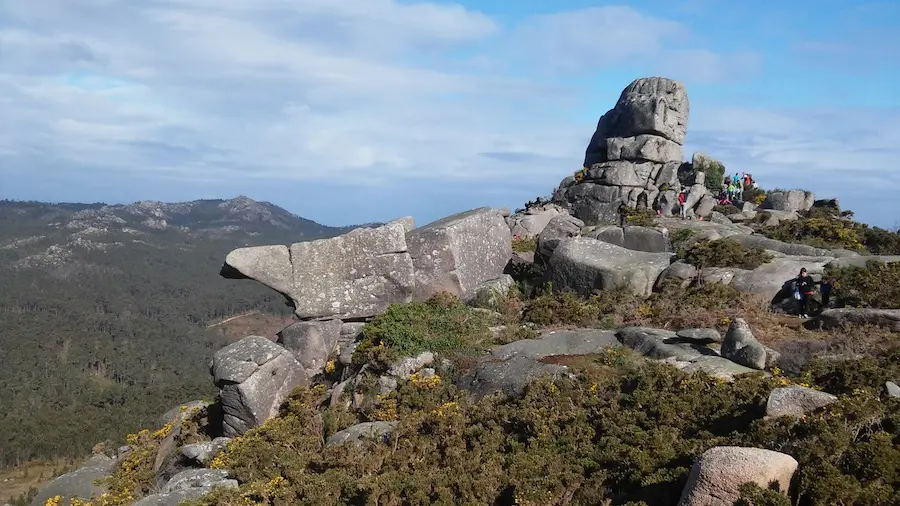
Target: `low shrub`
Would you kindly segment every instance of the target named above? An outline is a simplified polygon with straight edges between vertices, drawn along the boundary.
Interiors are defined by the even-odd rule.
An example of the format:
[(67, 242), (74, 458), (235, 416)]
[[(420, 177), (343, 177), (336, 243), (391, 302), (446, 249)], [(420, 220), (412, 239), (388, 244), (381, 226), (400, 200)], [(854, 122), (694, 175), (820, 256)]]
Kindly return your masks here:
[(534, 380), (520, 398), (489, 396), (476, 401), (440, 379), (412, 378), (389, 396), (398, 424), (393, 434), (382, 440), (324, 447), (323, 418), (314, 406), (325, 392), (323, 387), (297, 389), (279, 416), (233, 440), (213, 464), (233, 470), (241, 486), (236, 489), (221, 489), (188, 504), (192, 506), (257, 504), (280, 505), (407, 504), (463, 504), (676, 505), (693, 462), (709, 447), (724, 445), (752, 446), (788, 453), (799, 461), (796, 494), (790, 499), (753, 485), (742, 486), (739, 504), (821, 506), (834, 504), (888, 506), (900, 501), (900, 403), (880, 399), (871, 385), (896, 372), (883, 368), (898, 356), (869, 364), (856, 374), (856, 364), (848, 363), (839, 377), (832, 371), (806, 375), (842, 396), (837, 403), (798, 419), (763, 419), (768, 394), (787, 379), (746, 374), (729, 383), (701, 373), (687, 374), (665, 364), (633, 359), (627, 350), (615, 349), (575, 359), (552, 357), (570, 368), (572, 375)]
[(752, 420), (763, 414), (766, 397), (775, 381), (759, 376), (740, 378), (733, 385), (700, 373), (689, 375), (661, 364), (622, 360), (617, 351), (586, 358), (581, 365), (572, 368), (575, 377), (545, 378), (532, 382), (520, 399), (491, 396), (476, 401), (460, 393), (450, 384), (408, 380), (394, 396), (399, 425), (386, 441), (323, 447), (321, 420), (312, 406), (318, 395), (302, 389), (294, 395), (281, 416), (233, 440), (216, 465), (233, 469), (241, 485), (238, 489), (222, 489), (189, 504), (235, 506), (249, 503), (277, 505), (399, 504), (416, 505), (445, 504), (572, 504), (675, 504), (694, 460), (708, 447), (733, 441), (735, 432), (747, 430)]
[(900, 255), (900, 232), (887, 230), (877, 227), (870, 227), (864, 224), (860, 226), (860, 232), (862, 236), (862, 242), (865, 248), (871, 253), (875, 255)]
[(680, 249), (692, 238), (696, 235), (697, 231), (691, 228), (683, 228), (670, 233), (669, 238), (672, 244), (676, 251)]
[(705, 167), (705, 186), (715, 194), (719, 193), (723, 184), (726, 170), (724, 165), (715, 161), (713, 161)]
[(688, 248), (679, 250), (678, 258), (699, 268), (714, 267), (730, 267), (746, 269), (754, 269), (772, 260), (774, 256), (760, 248), (748, 248), (728, 238), (709, 241), (700, 241)]
[(824, 248), (842, 248), (860, 251), (865, 249), (859, 225), (851, 221), (833, 217), (819, 216), (791, 221), (782, 221), (774, 227), (763, 227), (760, 232), (770, 238), (786, 242), (807, 244), (812, 246)]
[(634, 226), (653, 227), (656, 214), (652, 209), (646, 208), (629, 208), (626, 218), (626, 224)]
[(461, 349), (482, 349), (491, 344), (491, 335), (488, 329), (489, 317), (483, 312), (474, 310), (449, 293), (443, 292), (433, 296), (426, 301), (390, 305), (388, 309), (363, 328), (361, 341), (353, 355), (353, 363), (360, 364), (371, 362), (385, 366), (402, 357), (415, 356), (424, 351), (449, 352)]
[(878, 308), (900, 308), (900, 262), (888, 263), (869, 261), (865, 267), (850, 266), (842, 268), (827, 267), (824, 276), (835, 280), (833, 298), (838, 306)]
[(590, 297), (584, 298), (570, 292), (546, 294), (524, 302), (522, 320), (546, 327), (571, 325), (610, 328), (622, 325), (653, 325), (668, 328), (703, 327), (727, 327), (729, 315), (741, 314), (742, 316), (767, 314), (767, 301), (743, 294), (730, 285), (710, 283), (683, 288), (669, 284), (660, 292), (645, 298), (637, 296), (625, 290), (599, 291)]
[(517, 253), (532, 252), (536, 251), (537, 243), (537, 238), (534, 236), (525, 237), (515, 236), (512, 240), (512, 250)]
[(714, 206), (713, 210), (727, 216), (733, 214), (739, 213), (742, 211), (735, 206), (731, 204), (724, 205), (718, 205)]

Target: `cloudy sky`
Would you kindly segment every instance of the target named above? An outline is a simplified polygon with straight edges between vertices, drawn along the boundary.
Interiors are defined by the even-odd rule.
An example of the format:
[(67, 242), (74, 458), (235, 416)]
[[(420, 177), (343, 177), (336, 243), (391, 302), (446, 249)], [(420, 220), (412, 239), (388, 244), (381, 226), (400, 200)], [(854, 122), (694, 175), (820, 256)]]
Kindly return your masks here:
[(609, 3), (581, 0), (480, 0), (422, 2), (402, 0), (0, 0), (0, 198), (69, 201), (185, 200), (244, 196), (274, 202), (297, 214), (328, 224), (358, 223), (411, 215), (421, 224), (449, 213), (483, 205), (515, 207), (536, 196), (549, 194), (562, 178), (578, 169), (597, 118), (614, 104), (621, 90), (637, 76), (661, 75), (685, 82), (692, 103), (686, 154), (701, 150), (722, 160), (733, 171), (750, 171), (764, 187), (802, 187), (841, 201), (864, 221), (888, 227), (900, 223), (900, 93), (898, 89), (900, 2), (667, 0)]

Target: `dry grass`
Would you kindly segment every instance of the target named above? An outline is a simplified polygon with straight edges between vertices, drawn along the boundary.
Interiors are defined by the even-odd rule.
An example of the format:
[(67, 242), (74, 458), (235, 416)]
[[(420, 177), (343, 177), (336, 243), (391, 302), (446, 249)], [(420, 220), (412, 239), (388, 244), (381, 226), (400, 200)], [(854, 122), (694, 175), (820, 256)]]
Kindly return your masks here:
[(36, 461), (6, 469), (0, 471), (0, 504), (4, 504), (28, 492), (31, 487), (39, 488), (63, 472), (67, 464), (66, 459), (57, 459), (46, 461)]

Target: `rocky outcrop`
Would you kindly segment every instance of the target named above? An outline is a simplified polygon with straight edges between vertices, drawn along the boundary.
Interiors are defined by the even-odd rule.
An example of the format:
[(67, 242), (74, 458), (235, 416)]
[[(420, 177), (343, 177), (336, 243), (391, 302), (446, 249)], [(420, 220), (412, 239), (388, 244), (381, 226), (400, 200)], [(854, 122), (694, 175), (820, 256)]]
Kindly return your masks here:
[(828, 393), (801, 386), (793, 385), (787, 387), (777, 388), (770, 393), (766, 407), (766, 417), (790, 416), (798, 418), (837, 401), (837, 397)]
[(216, 352), (214, 356), (212, 369), (215, 385), (220, 388), (219, 400), (224, 413), (223, 434), (228, 437), (237, 436), (252, 428), (260, 425), (266, 420), (276, 414), (279, 407), (294, 387), (309, 384), (305, 370), (289, 351), (261, 336), (249, 336)]
[(358, 443), (364, 440), (376, 441), (381, 442), (389, 438), (397, 426), (398, 422), (394, 421), (377, 421), (373, 422), (366, 422), (354, 425), (346, 429), (337, 432), (330, 436), (326, 441), (326, 446), (336, 445), (348, 443)]
[(81, 468), (56, 478), (42, 488), (32, 500), (31, 506), (44, 506), (47, 500), (58, 495), (63, 498), (64, 502), (73, 498), (88, 499), (95, 495), (99, 497), (106, 489), (97, 482), (110, 475), (114, 470), (117, 460), (103, 455), (94, 455)]
[(547, 263), (560, 242), (566, 239), (579, 236), (585, 224), (577, 218), (566, 214), (553, 218), (539, 235), (537, 240), (536, 255), (536, 259), (543, 263)]
[(412, 257), (408, 251), (405, 237), (406, 229), (401, 222), (393, 222), (381, 227), (371, 229), (361, 228), (335, 238), (296, 243), (290, 246), (291, 263), (293, 268), (291, 297), (294, 301), (297, 315), (301, 318), (318, 318), (325, 317), (352, 318), (369, 317), (383, 312), (392, 302), (410, 302), (415, 282)]
[(689, 374), (698, 371), (702, 371), (710, 375), (726, 381), (732, 381), (737, 375), (752, 373), (756, 371), (720, 356), (717, 351), (694, 339), (686, 339), (671, 331), (666, 330), (640, 327), (623, 327), (616, 332), (616, 336), (624, 345), (645, 357), (666, 363)]
[(671, 253), (649, 253), (630, 250), (608, 243), (589, 238), (577, 237), (562, 241), (556, 249), (549, 263), (548, 276), (555, 290), (565, 291), (570, 290), (587, 296), (594, 290), (613, 290), (623, 287), (637, 295), (649, 295), (660, 273), (670, 265)]
[(562, 214), (567, 214), (567, 211), (558, 205), (550, 203), (545, 203), (538, 205), (529, 207), (521, 212), (512, 215), (505, 220), (509, 226), (512, 235), (522, 238), (534, 237), (541, 233), (541, 232), (553, 218)]
[(825, 309), (815, 320), (810, 322), (809, 326), (816, 328), (827, 329), (856, 326), (865, 326), (869, 325), (884, 328), (894, 332), (900, 332), (900, 309), (847, 308)]
[(230, 477), (231, 471), (220, 469), (191, 469), (183, 471), (172, 477), (158, 493), (150, 495), (136, 502), (133, 506), (176, 506), (185, 501), (197, 499), (217, 488), (238, 488), (238, 482)]
[(732, 506), (740, 497), (739, 486), (750, 481), (764, 488), (769, 488), (770, 483), (775, 482), (783, 493), (787, 493), (792, 477), (798, 466), (798, 462), (791, 456), (765, 449), (725, 446), (712, 448), (703, 453), (693, 466), (679, 502), (678, 506)]
[(458, 380), (457, 386), (469, 391), (474, 397), (482, 397), (499, 391), (510, 396), (520, 395), (531, 381), (543, 376), (562, 374), (568, 370), (565, 366), (546, 362), (547, 357), (560, 356), (585, 355), (597, 353), (606, 348), (620, 346), (613, 332), (593, 329), (578, 329), (570, 331), (549, 332), (536, 339), (520, 340), (494, 349), (491, 354), (481, 359), (473, 369)]
[(200, 411), (210, 406), (210, 403), (202, 400), (196, 400), (182, 404), (171, 409), (159, 417), (156, 427), (161, 427), (168, 424), (175, 426), (179, 426), (184, 421), (190, 418)]
[(315, 374), (322, 370), (328, 359), (334, 352), (340, 339), (343, 324), (341, 320), (334, 319), (319, 321), (314, 320), (298, 322), (287, 327), (278, 333), (278, 343), (293, 354), (296, 359), (309, 374)]
[(359, 228), (338, 237), (295, 243), (290, 246), (261, 246), (236, 249), (227, 255), (222, 275), (231, 278), (251, 278), (284, 294), (293, 302), (296, 314), (301, 318), (318, 318), (325, 317), (356, 318), (373, 316), (385, 310), (391, 303), (410, 301), (415, 283), (412, 258), (408, 252), (405, 238), (408, 222), (396, 221), (377, 228)]
[(760, 207), (762, 209), (769, 209), (778, 211), (795, 212), (804, 212), (811, 209), (816, 200), (814, 194), (810, 192), (799, 190), (790, 190), (788, 191), (777, 191), (768, 193), (765, 200)]
[[(678, 176), (683, 164), (683, 144), (687, 129), (689, 106), (686, 90), (681, 83), (664, 78), (653, 77), (636, 80), (623, 90), (614, 108), (602, 116), (586, 150), (584, 162), (585, 171), (577, 179), (571, 176), (563, 180), (554, 194), (553, 201), (567, 209), (588, 225), (615, 223), (618, 204), (623, 201), (632, 207), (645, 207), (663, 210), (665, 215), (671, 213), (677, 192), (682, 186)], [(691, 190), (694, 203), (698, 203), (707, 189), (702, 184)]]
[(638, 226), (628, 226), (624, 227), (612, 226), (603, 226), (593, 230), (584, 236), (632, 250), (656, 253), (670, 252), (671, 248), (667, 230), (663, 228), (653, 228)]
[(406, 235), (406, 242), (414, 269), (415, 287), (412, 294), (415, 299), (421, 300), (443, 290), (461, 298), (481, 283), (501, 276), (512, 255), (511, 241), (512, 237), (509, 228), (498, 210), (491, 208), (480, 208), (450, 216), (413, 230)]
[(735, 318), (729, 326), (721, 347), (721, 355), (726, 358), (740, 364), (754, 369), (761, 370), (765, 369), (767, 364), (767, 351), (765, 347), (755, 339), (746, 321), (741, 318)]

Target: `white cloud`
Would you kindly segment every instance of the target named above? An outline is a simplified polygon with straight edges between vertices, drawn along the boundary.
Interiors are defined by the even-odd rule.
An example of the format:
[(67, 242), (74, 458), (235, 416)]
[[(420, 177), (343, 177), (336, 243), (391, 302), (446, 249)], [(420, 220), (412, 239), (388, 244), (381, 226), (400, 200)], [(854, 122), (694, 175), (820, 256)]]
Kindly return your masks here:
[[(532, 17), (515, 26), (504, 26), (484, 14), (454, 4), (384, 0), (39, 0), (0, 3), (0, 178), (17, 171), (16, 188), (53, 176), (71, 181), (72, 192), (112, 178), (157, 192), (147, 198), (175, 196), (171, 181), (180, 181), (178, 191), (204, 193), (211, 182), (236, 195), (247, 184), (350, 181), (383, 189), (400, 180), (433, 185), (437, 182), (470, 195), (496, 185), (498, 193), (515, 187), (520, 195), (543, 194), (579, 164), (596, 118), (612, 105), (634, 72), (666, 74), (692, 85), (739, 78), (761, 68), (760, 55), (751, 52), (725, 53), (697, 46), (689, 26), (622, 6), (599, 7)], [(702, 148), (737, 165), (758, 167), (757, 172), (819, 168), (836, 176), (849, 164), (882, 169), (891, 153), (879, 153), (891, 133), (873, 128), (847, 147), (820, 131), (841, 132), (839, 124), (867, 126), (871, 118), (829, 112), (826, 120), (798, 113), (733, 110), (702, 113), (691, 118), (691, 136)], [(597, 95), (579, 76), (616, 71), (620, 66), (628, 69), (622, 82), (608, 82), (607, 95), (583, 123), (574, 121)]]

